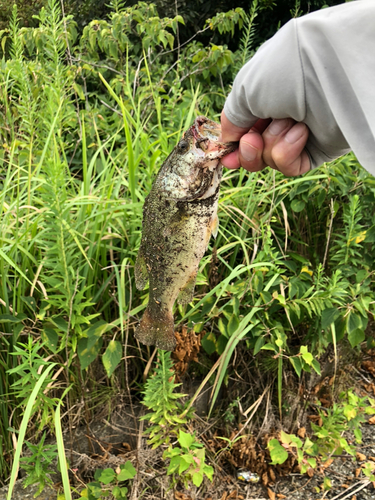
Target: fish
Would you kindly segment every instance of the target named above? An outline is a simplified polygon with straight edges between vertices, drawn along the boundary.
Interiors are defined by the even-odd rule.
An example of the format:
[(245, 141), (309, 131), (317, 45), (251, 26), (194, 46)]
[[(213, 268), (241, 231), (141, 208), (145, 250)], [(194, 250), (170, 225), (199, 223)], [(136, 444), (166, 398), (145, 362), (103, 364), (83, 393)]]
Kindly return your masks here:
[(135, 330), (135, 338), (145, 345), (154, 345), (161, 350), (174, 351), (176, 344), (173, 311), (173, 306), (176, 300), (180, 304), (189, 304), (193, 298), (199, 264), (207, 248), (211, 234), (216, 237), (218, 226), (218, 202), (222, 171), (221, 158), (236, 149), (238, 143), (220, 143), (221, 125), (203, 116), (198, 116), (191, 127), (184, 133), (181, 139), (162, 165), (145, 200), (143, 209), (142, 238), (134, 269), (136, 287), (141, 291), (149, 281), (149, 299), (147, 307), (139, 324)]

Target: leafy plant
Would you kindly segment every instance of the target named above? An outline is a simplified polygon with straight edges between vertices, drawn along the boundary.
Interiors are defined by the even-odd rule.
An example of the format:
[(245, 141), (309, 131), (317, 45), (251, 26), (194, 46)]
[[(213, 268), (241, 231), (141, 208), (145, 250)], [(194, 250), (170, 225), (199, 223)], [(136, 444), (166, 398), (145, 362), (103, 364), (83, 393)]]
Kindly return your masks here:
[(103, 469), (97, 469), (94, 476), (96, 481), (87, 484), (86, 488), (80, 492), (80, 498), (85, 498), (88, 500), (93, 500), (107, 498), (111, 495), (114, 499), (127, 499), (128, 487), (123, 484), (126, 481), (133, 479), (137, 472), (129, 460), (124, 464), (122, 464), (115, 470), (111, 468)]
[[(31, 396), (33, 389), (38, 381), (42, 379), (41, 369), (46, 366), (50, 366), (39, 353), (43, 346), (37, 341), (34, 345), (32, 337), (28, 337), (28, 344), (18, 343), (15, 347), (15, 352), (11, 353), (13, 356), (17, 356), (19, 361), (15, 367), (7, 371), (8, 375), (12, 375), (16, 378), (11, 387), (20, 407), (25, 408)], [(57, 403), (57, 399), (50, 397), (45, 389), (53, 383), (52, 378), (47, 378), (43, 377), (43, 390), (38, 393), (36, 397), (36, 401), (31, 410), (31, 417), (37, 414), (38, 430), (43, 429), (46, 425), (51, 424), (54, 412), (54, 408)]]
[(170, 445), (171, 439), (171, 434), (177, 436), (182, 426), (186, 424), (188, 420), (188, 415), (184, 417), (179, 416), (183, 413), (183, 405), (177, 400), (187, 395), (174, 392), (175, 389), (181, 385), (174, 382), (173, 365), (169, 352), (158, 350), (158, 362), (154, 374), (149, 377), (145, 386), (143, 403), (150, 411), (140, 419), (147, 420), (153, 425), (145, 430), (145, 434), (149, 435), (148, 444), (152, 444), (152, 448), (157, 448), (163, 444)]
[(46, 436), (44, 432), (38, 444), (34, 445), (27, 441), (25, 442), (32, 455), (23, 457), (20, 460), (21, 467), (27, 474), (27, 475), (23, 483), (24, 488), (33, 484), (39, 484), (35, 497), (41, 493), (47, 484), (52, 485), (53, 483), (48, 474), (55, 472), (50, 466), (53, 461), (57, 459), (57, 445), (52, 445), (44, 444)]
[[(216, 120), (237, 70), (270, 31), (264, 20), (273, 4), (267, 0), (254, 1), (248, 14), (236, 7), (204, 20), (202, 11), (197, 33), (183, 33), (185, 25), (173, 6), (161, 17), (153, 4), (112, 2), (108, 16), (89, 20), (80, 32), (72, 15), (63, 17), (59, 0), (48, 0), (31, 25), (20, 27), (20, 14), (14, 6), (11, 22), (0, 35), (4, 57), (0, 66), (0, 249), (0, 388), (4, 404), (0, 405), (0, 468), (3, 481), (7, 480), (14, 454), (8, 419), (14, 429), (19, 429), (23, 413), (38, 418), (38, 431), (51, 424), (55, 406), (65, 387), (72, 385), (65, 415), (71, 415), (70, 401), (83, 400), (86, 418), (117, 389), (132, 391), (140, 384), (146, 356), (129, 356), (126, 351), (134, 346), (132, 331), (147, 302), (148, 290), (135, 290), (133, 268), (140, 241), (142, 207), (157, 170), (196, 115), (204, 114)], [(283, 411), (284, 373), (290, 370), (297, 378), (320, 369), (322, 355), (332, 346), (338, 363), (337, 345), (346, 339), (355, 351), (364, 342), (374, 343), (366, 325), (374, 312), (375, 297), (372, 256), (375, 250), (375, 182), (350, 154), (300, 178), (286, 179), (277, 172), (225, 171), (219, 207), (220, 228), (200, 266), (196, 296), (189, 306), (175, 306), (175, 321), (203, 334), (205, 381), (216, 375), (213, 400), (233, 374), (233, 352), (241, 350), (241, 359), (275, 372), (280, 417)], [(189, 417), (170, 383), (169, 363), (164, 360), (164, 374), (154, 385), (149, 400), (152, 445), (170, 446), (186, 428)], [(38, 373), (56, 360), (61, 367), (54, 383), (54, 399), (46, 390), (51, 380)], [(242, 25), (240, 46), (230, 37)], [(42, 380), (39, 393), (30, 390)], [(30, 392), (38, 403), (30, 405)], [(22, 421), (24, 435), (28, 425)]]
[[(310, 469), (316, 468), (318, 458), (324, 462), (336, 455), (340, 455), (345, 452), (349, 455), (355, 456), (355, 446), (349, 443), (344, 433), (349, 431), (353, 432), (357, 443), (361, 443), (362, 433), (360, 427), (365, 421), (365, 415), (375, 414), (375, 400), (365, 397), (361, 398), (351, 391), (346, 394), (341, 394), (341, 404), (334, 403), (332, 408), (318, 410), (320, 425), (312, 424), (312, 438), (306, 437), (304, 441), (294, 434), (288, 434), (283, 431), (280, 432), (280, 437), (269, 440), (267, 445), (273, 464), (282, 464), (288, 459), (290, 454), (296, 458), (302, 473), (306, 473)], [(365, 472), (368, 473), (369, 467)]]
[(202, 444), (198, 442), (195, 436), (185, 432), (180, 429), (178, 439), (179, 447), (170, 447), (162, 453), (164, 459), (170, 459), (170, 463), (167, 470), (167, 474), (173, 476), (175, 482), (181, 478), (186, 488), (190, 481), (196, 486), (199, 487), (206, 475), (212, 482), (214, 469), (205, 463), (205, 450)]
[[(204, 475), (212, 481), (213, 475), (213, 468), (205, 463), (205, 449), (195, 436), (182, 430), (191, 417), (191, 409), (184, 408), (177, 400), (186, 395), (173, 392), (180, 384), (174, 384), (173, 365), (169, 352), (158, 350), (158, 363), (154, 373), (148, 380), (145, 387), (143, 404), (152, 411), (140, 418), (150, 421), (153, 425), (144, 432), (150, 436), (147, 444), (152, 444), (152, 448), (156, 448), (162, 445), (168, 446), (163, 455), (163, 459), (171, 459), (166, 473), (171, 476), (174, 484), (180, 479), (186, 487), (190, 481), (197, 486), (201, 485)], [(180, 447), (176, 447), (171, 439), (176, 436)]]

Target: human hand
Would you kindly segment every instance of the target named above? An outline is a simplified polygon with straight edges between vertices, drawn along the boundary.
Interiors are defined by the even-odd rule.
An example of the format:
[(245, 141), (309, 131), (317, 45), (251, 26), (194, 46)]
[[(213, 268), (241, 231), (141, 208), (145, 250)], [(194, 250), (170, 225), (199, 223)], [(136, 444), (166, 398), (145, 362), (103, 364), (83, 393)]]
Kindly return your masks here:
[(310, 158), (304, 149), (309, 135), (308, 127), (303, 123), (299, 123), (290, 118), (274, 120), (259, 119), (250, 129), (239, 127), (231, 123), (223, 111), (221, 115), (221, 141), (225, 142), (236, 141), (240, 142), (238, 149), (223, 158), (221, 162), (225, 167), (233, 169), (242, 167), (251, 172), (260, 171), (268, 165), (288, 176), (297, 176), (305, 173), (310, 170)]

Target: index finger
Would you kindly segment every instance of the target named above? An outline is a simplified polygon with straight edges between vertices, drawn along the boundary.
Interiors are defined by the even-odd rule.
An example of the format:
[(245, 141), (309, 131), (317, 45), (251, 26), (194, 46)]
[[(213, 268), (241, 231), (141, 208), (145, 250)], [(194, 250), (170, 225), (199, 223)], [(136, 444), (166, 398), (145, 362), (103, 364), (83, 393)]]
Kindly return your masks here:
[(251, 126), (247, 127), (239, 127), (235, 125), (228, 119), (222, 110), (221, 117), (221, 135), (219, 139), (222, 142), (234, 142), (238, 141), (244, 134), (248, 132)]

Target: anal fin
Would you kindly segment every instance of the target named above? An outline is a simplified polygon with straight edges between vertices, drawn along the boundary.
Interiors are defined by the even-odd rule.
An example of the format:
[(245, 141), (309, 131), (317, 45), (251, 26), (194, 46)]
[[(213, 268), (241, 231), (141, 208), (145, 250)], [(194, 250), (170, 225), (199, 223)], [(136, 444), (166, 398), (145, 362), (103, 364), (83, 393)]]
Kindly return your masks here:
[(216, 239), (217, 233), (218, 235), (219, 221), (217, 213), (215, 213), (212, 218), (211, 221), (211, 232), (212, 236)]
[(194, 272), (189, 278), (187, 282), (184, 286), (180, 291), (177, 298), (177, 302), (180, 304), (185, 305), (189, 303), (193, 300), (196, 281), (197, 272)]

